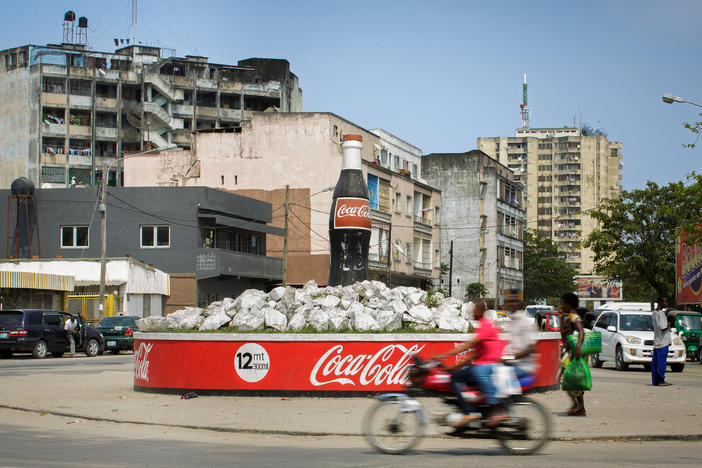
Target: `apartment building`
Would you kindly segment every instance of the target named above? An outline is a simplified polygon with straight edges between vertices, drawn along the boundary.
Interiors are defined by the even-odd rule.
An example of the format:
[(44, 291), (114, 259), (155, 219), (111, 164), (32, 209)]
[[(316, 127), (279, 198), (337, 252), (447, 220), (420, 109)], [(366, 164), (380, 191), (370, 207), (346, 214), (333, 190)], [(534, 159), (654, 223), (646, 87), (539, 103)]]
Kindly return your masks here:
[[(210, 63), (207, 57), (195, 56), (176, 57), (173, 50), (140, 45), (123, 46), (112, 53), (89, 51), (84, 44), (65, 44), (44, 46), (28, 45), (0, 51), (0, 105), (4, 111), (0, 114), (0, 188), (8, 188), (12, 180), (24, 176), (43, 188), (58, 188), (72, 185), (93, 186), (102, 176), (102, 167), (126, 153), (175, 146), (191, 148), (191, 133), (204, 130), (236, 129), (255, 112), (294, 112), (302, 110), (302, 92), (287, 60), (256, 58), (241, 60), (235, 65)], [(116, 163), (107, 178), (111, 185), (121, 185), (121, 163)]]
[(522, 187), (511, 170), (478, 149), (464, 153), (439, 153), (424, 155), (422, 165), (422, 173), (429, 183), (438, 187), (442, 192), (441, 243), (442, 261), (451, 267), (448, 277), (442, 278), (442, 288), (450, 290), (452, 297), (464, 298), (466, 285), (480, 282), (487, 290), (486, 298), (492, 307), (500, 307), (503, 303), (504, 290), (513, 289), (523, 290), (523, 240), (524, 215)]
[[(329, 264), (328, 224), (333, 192), (329, 189), (338, 181), (342, 160), (341, 142), (344, 134), (359, 134), (363, 137), (362, 168), (370, 190), (372, 228), (369, 258), (369, 277), (397, 284), (423, 286), (439, 276), (440, 234), (438, 223), (442, 196), (438, 190), (417, 180), (420, 167), (414, 175), (407, 171), (397, 171), (383, 163), (383, 154), (400, 154), (398, 147), (411, 148), (410, 144), (402, 141), (386, 132), (378, 132), (382, 137), (331, 113), (257, 113), (242, 123), (240, 131), (200, 132), (194, 135), (192, 150), (172, 150), (125, 159), (125, 186), (181, 185), (214, 187), (269, 201), (273, 206), (273, 226), (284, 227), (286, 209), (289, 235), (287, 283), (302, 284), (312, 278), (320, 285), (328, 282)], [(284, 254), (282, 238), (269, 236), (267, 243), (269, 254), (281, 258)], [(288, 185), (288, 205), (284, 196)]]
[(517, 129), (515, 137), (479, 137), (477, 143), (479, 149), (508, 167), (515, 173), (515, 179), (523, 184), (525, 189), (526, 226), (552, 239), (566, 259), (567, 263), (581, 273), (592, 273), (594, 268), (593, 253), (582, 245), (583, 240), (597, 227), (597, 223), (587, 215), (586, 211), (600, 205), (603, 199), (617, 197), (621, 191), (621, 142), (609, 141), (606, 135), (584, 133), (581, 128), (565, 127), (561, 128), (533, 128)]

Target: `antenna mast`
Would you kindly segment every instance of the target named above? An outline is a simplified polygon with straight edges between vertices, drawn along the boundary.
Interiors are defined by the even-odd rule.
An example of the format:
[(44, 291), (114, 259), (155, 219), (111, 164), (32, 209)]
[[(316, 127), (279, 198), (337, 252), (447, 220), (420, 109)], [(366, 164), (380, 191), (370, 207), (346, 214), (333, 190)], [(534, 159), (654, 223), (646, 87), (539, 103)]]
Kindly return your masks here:
[(523, 91), (523, 102), (520, 106), (521, 112), (521, 129), (529, 129), (529, 120), (528, 97), (528, 93), (527, 76), (524, 72)]
[(136, 45), (137, 22), (138, 0), (131, 0), (131, 24), (130, 28), (132, 45)]

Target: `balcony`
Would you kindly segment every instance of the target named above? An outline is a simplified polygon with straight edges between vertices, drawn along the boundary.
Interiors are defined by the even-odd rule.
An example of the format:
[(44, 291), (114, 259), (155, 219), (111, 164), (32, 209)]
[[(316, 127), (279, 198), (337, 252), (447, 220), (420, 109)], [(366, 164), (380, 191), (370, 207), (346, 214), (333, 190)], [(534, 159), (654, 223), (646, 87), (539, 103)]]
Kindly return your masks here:
[(389, 212), (389, 209), (383, 207), (381, 208), (379, 207), (378, 209), (372, 208), (371, 211), (371, 218), (374, 219), (382, 221), (389, 222), (391, 221), (391, 216)]
[(49, 93), (43, 92), (41, 96), (41, 103), (44, 105), (54, 105), (65, 106), (66, 102), (66, 94)]
[(206, 117), (217, 118), (218, 116), (218, 109), (215, 107), (210, 107), (198, 105), (197, 108), (197, 116), (198, 118), (202, 117)]
[(226, 109), (222, 108), (221, 110), (220, 108), (220, 116), (223, 118), (237, 120), (241, 120), (242, 116), (242, 111), (239, 109)]
[(175, 114), (188, 116), (192, 116), (193, 114), (193, 107), (192, 105), (184, 104), (173, 104), (171, 107), (172, 113)]
[(58, 135), (65, 136), (66, 132), (66, 124), (58, 124), (43, 122), (42, 134), (53, 134)]
[(117, 128), (115, 127), (112, 128), (108, 127), (96, 127), (96, 137), (101, 138), (117, 138)]
[(92, 100), (91, 96), (75, 95), (69, 95), (69, 102), (71, 106), (79, 106), (88, 107), (92, 106)]
[(95, 106), (98, 107), (103, 108), (107, 108), (112, 110), (116, 108), (117, 106), (117, 99), (113, 98), (97, 97), (95, 99)]
[(67, 158), (66, 154), (50, 153), (41, 153), (41, 165), (55, 165), (59, 164), (64, 165), (67, 163)]
[(414, 274), (425, 276), (431, 276), (432, 271), (432, 267), (431, 263), (427, 263), (414, 261), (413, 264), (413, 268)]
[(70, 125), (69, 128), (69, 132), (71, 136), (79, 136), (90, 137), (91, 135), (91, 127), (89, 126), (77, 125)]
[(282, 270), (283, 260), (279, 258), (248, 254), (221, 249), (210, 248), (197, 249), (196, 272), (198, 280), (223, 276), (239, 276), (247, 278), (257, 278), (278, 281), (282, 280)]

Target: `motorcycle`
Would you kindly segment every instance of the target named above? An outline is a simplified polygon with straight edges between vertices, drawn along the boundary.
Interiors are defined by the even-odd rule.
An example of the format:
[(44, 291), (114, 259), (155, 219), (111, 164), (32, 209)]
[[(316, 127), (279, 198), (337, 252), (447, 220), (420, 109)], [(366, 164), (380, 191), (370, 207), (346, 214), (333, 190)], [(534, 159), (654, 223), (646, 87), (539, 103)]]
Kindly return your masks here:
[(377, 397), (378, 402), (370, 408), (364, 418), (364, 435), (371, 446), (384, 453), (399, 454), (409, 451), (418, 443), (429, 420), (420, 402), (414, 396), (437, 396), (443, 400), (445, 410), (432, 414), (432, 420), (442, 426), (451, 426), (453, 430), (447, 435), (464, 438), (496, 439), (510, 455), (526, 455), (535, 453), (549, 440), (551, 429), (550, 413), (541, 405), (523, 394), (533, 387), (537, 377), (531, 375), (520, 379), (521, 395), (512, 395), (502, 401), (509, 419), (495, 427), (485, 427), (483, 423), (490, 408), (485, 402), (484, 396), (475, 389), (466, 387), (461, 395), (481, 412), (482, 418), (456, 428), (451, 425), (462, 418), (457, 399), (450, 389), (450, 375), (437, 361), (424, 361), (413, 355), (413, 361), (408, 370), (408, 393), (386, 393)]

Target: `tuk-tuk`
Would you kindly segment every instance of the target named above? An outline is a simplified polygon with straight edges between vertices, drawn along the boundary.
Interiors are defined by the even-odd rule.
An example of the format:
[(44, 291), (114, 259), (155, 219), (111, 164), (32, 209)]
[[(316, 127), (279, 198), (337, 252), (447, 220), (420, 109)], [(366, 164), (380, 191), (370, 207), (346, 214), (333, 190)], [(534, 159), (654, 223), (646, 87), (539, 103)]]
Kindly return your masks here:
[(544, 331), (560, 332), (561, 320), (561, 315), (557, 312), (550, 312), (546, 314), (543, 324)]
[(679, 335), (685, 344), (687, 356), (693, 360), (700, 361), (700, 344), (702, 337), (702, 314), (695, 312), (691, 312), (679, 311), (675, 317), (674, 326), (677, 330)]

